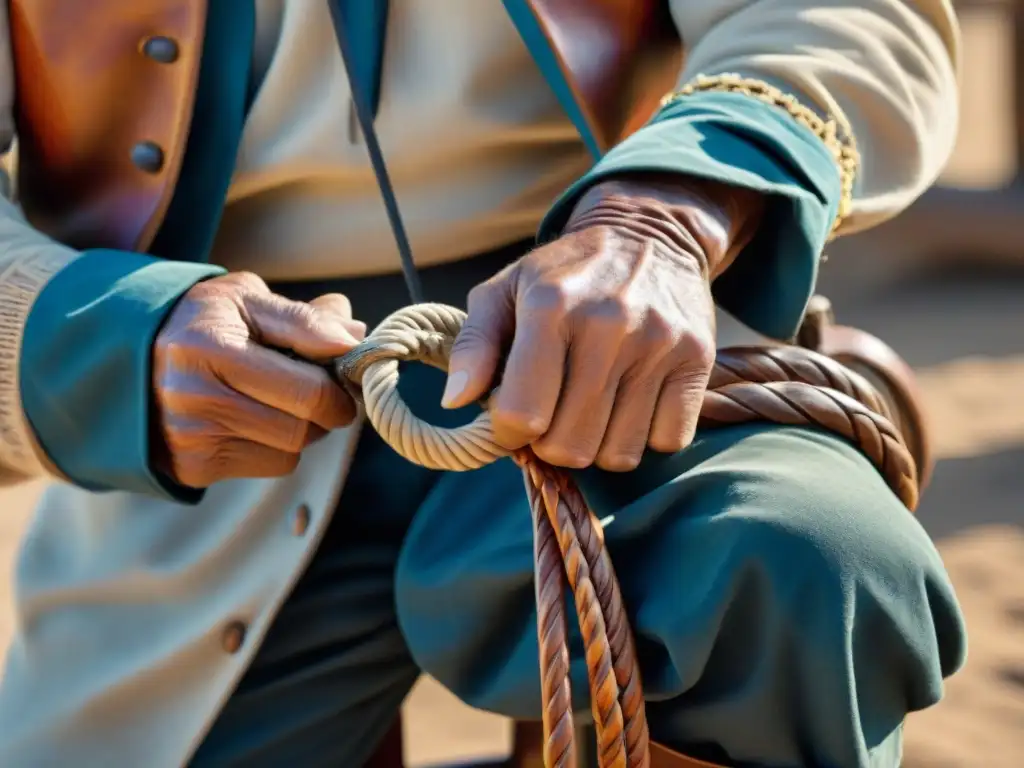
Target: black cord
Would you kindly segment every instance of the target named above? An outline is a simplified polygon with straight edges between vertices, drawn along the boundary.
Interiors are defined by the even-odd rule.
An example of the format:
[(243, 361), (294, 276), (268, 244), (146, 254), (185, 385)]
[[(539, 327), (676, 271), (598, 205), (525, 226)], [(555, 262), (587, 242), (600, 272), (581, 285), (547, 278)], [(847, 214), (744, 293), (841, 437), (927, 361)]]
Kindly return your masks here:
[[(351, 50), (343, 26), (343, 19), (339, 4), (342, 0), (327, 0), (342, 57), (349, 76), (353, 103), (374, 172), (387, 213), (401, 261), (402, 270), (408, 293), (413, 303), (422, 303), (425, 297), (413, 257), (411, 247), (401, 215), (396, 195), (390, 179), (373, 123), (372, 109), (360, 85), (352, 75), (356, 70)], [(374, 0), (362, 0), (369, 3)]]

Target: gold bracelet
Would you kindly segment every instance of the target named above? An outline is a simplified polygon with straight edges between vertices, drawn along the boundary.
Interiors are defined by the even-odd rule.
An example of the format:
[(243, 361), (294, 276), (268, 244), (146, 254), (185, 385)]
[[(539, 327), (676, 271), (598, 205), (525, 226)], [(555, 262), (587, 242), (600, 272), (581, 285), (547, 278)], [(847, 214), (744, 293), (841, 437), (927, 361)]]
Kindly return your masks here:
[(841, 188), (837, 215), (830, 231), (830, 240), (849, 213), (852, 205), (854, 183), (860, 166), (860, 158), (855, 138), (848, 124), (834, 117), (825, 119), (791, 95), (763, 81), (734, 74), (722, 74), (713, 76), (700, 75), (679, 89), (666, 95), (661, 102), (662, 107), (695, 93), (712, 91), (744, 94), (785, 110), (788, 114), (819, 137), (835, 160), (839, 171)]

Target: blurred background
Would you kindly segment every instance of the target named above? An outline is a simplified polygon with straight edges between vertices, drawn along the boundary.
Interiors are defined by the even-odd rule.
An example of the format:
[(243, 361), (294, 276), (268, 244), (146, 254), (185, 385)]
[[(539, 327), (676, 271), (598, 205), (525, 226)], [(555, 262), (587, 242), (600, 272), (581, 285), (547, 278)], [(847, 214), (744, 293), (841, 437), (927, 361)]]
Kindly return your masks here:
[[(965, 610), (970, 632), (970, 657), (966, 670), (949, 682), (944, 702), (909, 719), (905, 765), (910, 768), (1019, 768), (1024, 762), (1024, 170), (1018, 180), (1018, 159), (1024, 155), (1024, 10), (1018, 19), (1012, 0), (958, 1), (966, 45), (959, 147), (939, 185), (895, 222), (830, 247), (819, 290), (831, 299), (840, 323), (861, 327), (885, 339), (918, 371), (940, 463), (918, 514), (940, 548)], [(510, 746), (510, 725), (501, 719), (464, 708), (440, 688), (424, 680), (407, 703), (406, 740), (410, 765), (423, 766), (453, 759), (502, 755)], [(0, 493), (0, 660), (11, 628), (8, 572), (38, 487), (30, 486)]]

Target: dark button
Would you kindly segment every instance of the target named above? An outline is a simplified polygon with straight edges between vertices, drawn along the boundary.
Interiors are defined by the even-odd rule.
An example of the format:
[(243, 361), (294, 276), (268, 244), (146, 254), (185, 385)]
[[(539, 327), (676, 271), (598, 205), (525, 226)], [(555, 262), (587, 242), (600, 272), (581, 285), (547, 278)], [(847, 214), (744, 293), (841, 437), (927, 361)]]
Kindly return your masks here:
[(146, 39), (142, 47), (143, 54), (154, 61), (165, 64), (172, 63), (177, 60), (179, 53), (179, 49), (177, 44), (173, 39), (162, 36), (154, 36)]
[(134, 165), (143, 171), (154, 174), (159, 172), (162, 169), (164, 161), (164, 154), (162, 149), (156, 144), (150, 141), (143, 141), (134, 145), (131, 150), (131, 159)]
[(222, 647), (225, 652), (232, 654), (237, 653), (241, 648), (245, 639), (247, 629), (245, 624), (240, 621), (233, 621), (226, 626), (222, 636)]
[(311, 518), (311, 511), (308, 505), (302, 504), (296, 509), (292, 522), (292, 531), (295, 536), (302, 536), (307, 532)]

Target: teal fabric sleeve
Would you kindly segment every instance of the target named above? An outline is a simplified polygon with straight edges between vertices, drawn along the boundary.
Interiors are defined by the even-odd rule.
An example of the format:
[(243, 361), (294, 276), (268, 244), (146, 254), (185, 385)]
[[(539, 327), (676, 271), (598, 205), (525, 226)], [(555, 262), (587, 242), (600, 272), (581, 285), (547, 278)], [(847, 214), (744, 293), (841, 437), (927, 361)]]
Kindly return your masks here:
[(788, 339), (794, 336), (816, 282), (819, 259), (838, 208), (840, 183), (837, 165), (820, 139), (782, 110), (744, 95), (706, 92), (679, 99), (660, 110), (648, 124), (610, 151), (557, 201), (542, 223), (538, 237), (542, 243), (558, 236), (582, 193), (601, 180), (647, 173), (671, 173), (708, 179), (762, 192), (769, 198), (769, 207), (756, 237), (713, 287), (716, 302), (748, 326), (771, 338)]
[(20, 364), (20, 388), (24, 411), (44, 451), (60, 471), (75, 484), (94, 491), (116, 490), (133, 491), (193, 502), (199, 493), (176, 485), (152, 472), (149, 465), (151, 345), (164, 319), (181, 295), (197, 282), (225, 271), (212, 265), (166, 261), (134, 253), (92, 249), (56, 274), (44, 288), (32, 308), (25, 327)]
[(28, 319), (22, 348), (21, 381), (23, 408), (49, 458), (73, 483), (89, 489), (134, 491), (196, 502), (202, 493), (178, 486), (153, 472), (148, 465), (150, 346), (163, 320), (177, 299), (195, 283), (225, 270), (201, 263), (207, 259), (221, 216), (236, 157), (251, 88), (249, 83), (255, 9), (251, 0), (221, 0), (208, 6), (201, 66), (192, 123), (181, 170), (167, 214), (150, 250), (155, 257), (109, 250), (90, 250), (54, 277), (39, 296)]

